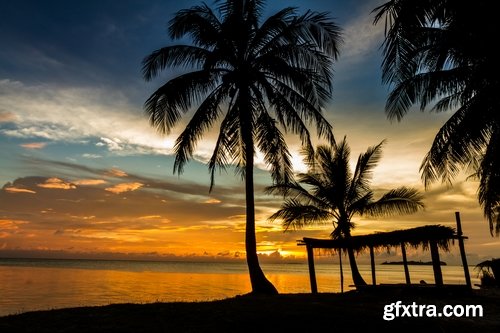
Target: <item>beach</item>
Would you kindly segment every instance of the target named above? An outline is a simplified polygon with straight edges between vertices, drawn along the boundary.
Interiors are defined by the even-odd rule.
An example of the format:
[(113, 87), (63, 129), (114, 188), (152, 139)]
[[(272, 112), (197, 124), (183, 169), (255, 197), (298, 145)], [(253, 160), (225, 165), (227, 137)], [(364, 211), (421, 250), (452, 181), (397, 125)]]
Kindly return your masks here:
[[(352, 291), (342, 294), (335, 293), (305, 294), (285, 294), (274, 296), (260, 296), (248, 295), (208, 302), (178, 302), (143, 304), (126, 304), (32, 312), (0, 318), (0, 332), (7, 332), (151, 332), (317, 332), (321, 331), (336, 332), (362, 332), (368, 329), (373, 332), (498, 332), (500, 328), (500, 293), (496, 292), (475, 291), (468, 293), (438, 289), (414, 290), (402, 288), (389, 291), (382, 289), (362, 292)], [(389, 321), (383, 319), (385, 306), (398, 301), (404, 304), (434, 305), (439, 309), (446, 305), (465, 305), (480, 304), (484, 310), (483, 317), (397, 317)]]

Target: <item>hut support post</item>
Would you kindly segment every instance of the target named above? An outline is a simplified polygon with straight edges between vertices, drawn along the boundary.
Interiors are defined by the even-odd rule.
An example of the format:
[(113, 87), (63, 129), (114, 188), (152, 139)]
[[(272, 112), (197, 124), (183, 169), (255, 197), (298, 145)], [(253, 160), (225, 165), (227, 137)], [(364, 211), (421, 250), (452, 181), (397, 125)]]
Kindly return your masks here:
[(371, 269), (372, 279), (372, 283), (375, 287), (376, 283), (375, 264), (374, 257), (374, 253), (373, 246), (370, 246), (370, 251)]
[(457, 227), (457, 232), (459, 247), (461, 255), (462, 263), (464, 271), (464, 274), (467, 286), (470, 289), (472, 289), (471, 279), (470, 276), (466, 255), (464, 244), (463, 234), (461, 224), (460, 214), (459, 212), (455, 212), (456, 221)]
[(410, 276), (408, 266), (406, 251), (404, 242), (401, 242), (401, 246), (402, 254), (404, 269), (405, 274), (406, 284), (411, 284)]
[(430, 244), (430, 248), (434, 273), (435, 283), (438, 287), (443, 285), (443, 279), (442, 275), (441, 266), (438, 249), (437, 243), (434, 239), (429, 242)]
[(307, 251), (308, 260), (309, 272), (311, 289), (311, 293), (315, 294), (318, 292), (317, 289), (316, 274), (315, 276), (314, 258), (313, 247), (310, 245), (306, 245)]
[(339, 256), (340, 274), (341, 292), (342, 294), (344, 290), (344, 277), (343, 273), (342, 256), (342, 248), (339, 248)]

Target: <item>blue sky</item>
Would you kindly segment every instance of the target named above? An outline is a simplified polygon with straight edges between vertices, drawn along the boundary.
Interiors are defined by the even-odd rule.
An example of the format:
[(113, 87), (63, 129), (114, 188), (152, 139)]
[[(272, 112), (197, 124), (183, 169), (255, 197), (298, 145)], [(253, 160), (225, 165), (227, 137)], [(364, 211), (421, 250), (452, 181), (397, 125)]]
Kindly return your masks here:
[[(209, 176), (205, 163), (213, 145), (213, 132), (200, 143), (195, 160), (188, 164), (182, 176), (173, 175), (171, 149), (179, 130), (166, 137), (160, 137), (149, 125), (142, 109), (143, 103), (159, 84), (177, 74), (169, 70), (152, 82), (145, 82), (141, 76), (141, 60), (152, 51), (172, 42), (166, 36), (167, 22), (177, 10), (200, 3), (196, 1), (34, 1), (20, 0), (3, 3), (0, 15), (0, 185), (0, 249), (9, 250), (147, 253), (203, 256), (203, 246), (210, 248), (210, 255), (234, 255), (242, 246), (241, 226), (244, 203), (240, 178), (231, 173), (218, 176), (214, 193), (208, 193)], [(335, 66), (334, 95), (325, 112), (337, 138), (347, 135), (354, 157), (368, 147), (387, 139), (383, 158), (374, 178), (374, 184), (381, 190), (400, 185), (408, 185), (422, 188), (418, 168), (437, 130), (449, 115), (412, 112), (400, 123), (391, 123), (385, 118), (384, 107), (388, 87), (381, 84), (380, 64), (384, 25), (373, 26), (371, 10), (383, 1), (305, 1), (269, 1), (267, 13), (286, 6), (297, 6), (300, 12), (309, 9), (328, 12), (344, 30), (344, 43), (339, 61)], [(481, 257), (492, 255), (499, 244), (498, 238), (491, 238), (475, 197), (477, 184), (459, 180), (453, 189), (436, 185), (426, 193), (428, 204), (425, 213), (381, 221), (359, 220), (359, 232), (367, 232), (433, 223), (454, 224), (454, 211), (459, 210), (464, 214), (464, 229), (471, 237), (472, 252)], [(259, 246), (263, 253), (294, 253), (296, 239), (307, 235), (328, 236), (328, 228), (318, 228), (284, 235), (279, 226), (267, 224), (266, 218), (279, 204), (279, 200), (257, 193), (259, 204), (257, 214), (261, 224)], [(208, 230), (213, 235), (214, 241), (198, 247), (183, 239), (203, 237)], [(269, 184), (269, 177), (260, 163), (256, 178), (258, 190)], [(299, 169), (298, 139), (290, 137), (289, 142)], [(160, 236), (152, 236), (155, 230), (167, 230)], [(179, 247), (160, 245), (162, 239)], [(107, 207), (96, 205), (107, 201)], [(60, 202), (80, 202), (73, 205)]]

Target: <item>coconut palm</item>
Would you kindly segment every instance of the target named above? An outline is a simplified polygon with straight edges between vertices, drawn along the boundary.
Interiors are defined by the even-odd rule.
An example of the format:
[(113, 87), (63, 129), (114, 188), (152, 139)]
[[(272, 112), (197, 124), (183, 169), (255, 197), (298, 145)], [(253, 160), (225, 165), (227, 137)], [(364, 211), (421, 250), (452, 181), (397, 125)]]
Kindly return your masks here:
[(331, 96), (332, 64), (337, 57), (341, 31), (325, 13), (307, 12), (300, 16), (294, 8), (284, 8), (260, 23), (265, 1), (253, 0), (216, 1), (215, 11), (204, 4), (177, 12), (169, 24), (169, 35), (171, 39), (191, 38), (193, 45), (179, 45), (167, 46), (155, 51), (143, 60), (143, 77), (150, 81), (164, 69), (179, 68), (185, 72), (172, 78), (152, 94), (145, 104), (145, 110), (153, 126), (162, 133), (169, 133), (179, 121), (184, 113), (194, 109), (194, 113), (175, 143), (175, 155), (174, 172), (181, 174), (186, 163), (193, 155), (197, 143), (210, 128), (219, 125), (219, 132), (213, 154), (208, 164), (211, 175), (211, 190), (214, 184), (214, 173), (231, 165), (235, 167), (245, 179), (246, 208), (246, 256), (253, 293), (277, 293), (275, 287), (267, 280), (260, 267), (257, 254), (255, 227), (253, 171), (255, 151), (261, 151), (275, 181), (288, 181), (293, 175), (290, 156), (283, 133), (290, 132), (299, 135), (304, 148), (312, 154), (313, 149), (308, 125), (314, 124), (320, 137), (333, 142), (332, 127), (322, 115), (322, 107)]
[(430, 149), (421, 165), (422, 178), (426, 186), (438, 179), (450, 184), (459, 172), (472, 166), (480, 182), (478, 196), (491, 230), (496, 229), (497, 236), (500, 231), (500, 114), (500, 68), (494, 43), (500, 32), (500, 27), (493, 1), (479, 0), (472, 3), (460, 0), (392, 0), (376, 8), (375, 24), (385, 18), (386, 30), (382, 68), (384, 82), (391, 85), (392, 90), (387, 100), (386, 109), (389, 118), (401, 120), (414, 104), (419, 104), (422, 111), (430, 105), (433, 112), (454, 111), (451, 116), (438, 132)]
[[(359, 155), (354, 171), (350, 169), (350, 149), (345, 139), (339, 143), (328, 146), (319, 146), (316, 150), (314, 163), (309, 163), (309, 172), (298, 174), (298, 181), (294, 181), (284, 184), (277, 184), (268, 188), (269, 193), (278, 193), (284, 195), (286, 199), (279, 210), (270, 217), (270, 221), (281, 220), (285, 229), (295, 229), (314, 224), (333, 224), (333, 230), (330, 235), (334, 239), (349, 239), (351, 235), (351, 230), (356, 226), (352, 219), (356, 216), (368, 216), (377, 217), (393, 215), (397, 213), (404, 214), (413, 213), (423, 207), (422, 198), (416, 189), (405, 187), (401, 187), (387, 191), (378, 200), (374, 200), (374, 191), (370, 185), (372, 174), (381, 157), (382, 148), (384, 141)], [(366, 284), (359, 272), (357, 267), (354, 250), (347, 248), (353, 282), (357, 286)]]

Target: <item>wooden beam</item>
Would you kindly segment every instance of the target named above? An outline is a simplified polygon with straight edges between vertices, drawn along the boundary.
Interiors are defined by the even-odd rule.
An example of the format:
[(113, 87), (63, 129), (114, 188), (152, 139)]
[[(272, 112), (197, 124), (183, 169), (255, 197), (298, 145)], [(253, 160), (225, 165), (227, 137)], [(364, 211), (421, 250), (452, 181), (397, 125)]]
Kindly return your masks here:
[(401, 242), (401, 247), (403, 260), (404, 270), (405, 274), (406, 284), (411, 284), (410, 276), (408, 266), (406, 251), (404, 242)]
[(315, 272), (314, 261), (314, 255), (312, 246), (308, 245), (306, 246), (307, 250), (308, 261), (309, 271), (311, 290), (311, 293), (315, 294), (318, 292)]
[(374, 253), (373, 246), (370, 246), (370, 253), (371, 267), (372, 279), (372, 283), (375, 287), (376, 283), (375, 264), (374, 257)]
[(457, 232), (459, 247), (461, 255), (462, 262), (466, 284), (469, 289), (472, 289), (472, 287), (470, 275), (465, 251), (463, 235), (461, 224), (460, 214), (459, 212), (455, 212), (456, 221), (457, 227)]
[(342, 294), (344, 290), (344, 277), (343, 273), (342, 256), (342, 249), (339, 249), (339, 257), (340, 273), (341, 291)]
[(442, 286), (443, 284), (443, 279), (442, 275), (441, 266), (438, 249), (437, 242), (434, 240), (429, 241), (430, 247), (434, 274), (435, 282), (436, 286)]

